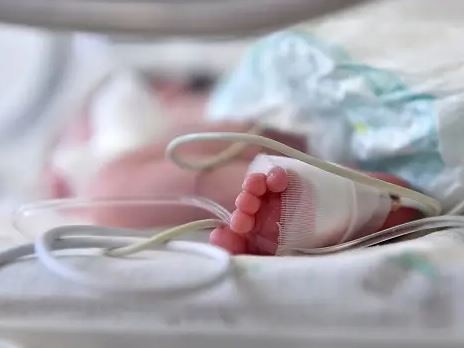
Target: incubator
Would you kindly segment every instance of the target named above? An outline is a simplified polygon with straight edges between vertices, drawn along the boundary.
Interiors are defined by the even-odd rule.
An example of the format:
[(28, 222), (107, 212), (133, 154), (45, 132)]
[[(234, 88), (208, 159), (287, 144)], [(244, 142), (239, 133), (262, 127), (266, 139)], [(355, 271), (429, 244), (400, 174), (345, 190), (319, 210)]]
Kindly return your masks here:
[[(448, 59), (432, 73), (426, 62), (415, 63), (404, 49), (407, 45), (433, 58), (459, 53), (455, 41), (464, 32), (451, 13), (464, 10), (457, 0), (445, 10), (432, 1), (259, 0), (255, 1), (52, 1), (0, 0), (0, 76), (5, 82), (0, 90), (0, 120), (2, 199), (4, 216), (11, 216), (12, 226), (5, 229), (16, 239), (0, 247), (0, 347), (161, 346), (308, 346), (434, 346), (462, 347), (463, 308), (460, 299), (464, 284), (461, 272), (463, 235), (462, 159), (456, 139), (461, 92), (458, 78), (447, 77), (462, 70), (459, 62)], [(207, 243), (209, 230), (230, 223), (232, 213), (217, 202), (196, 195), (146, 194), (112, 197), (80, 198), (97, 172), (167, 135), (172, 125), (200, 121), (226, 121), (234, 116), (257, 124), (245, 133), (227, 132), (175, 134), (166, 145), (166, 158), (184, 171), (206, 171), (222, 165), (255, 144), (359, 184), (374, 187), (395, 203), (422, 212), (424, 218), (332, 246), (292, 249), (292, 257), (235, 256)], [(283, 129), (310, 137), (318, 158), (262, 136), (264, 127)], [(382, 169), (414, 181), (410, 189), (387, 183), (334, 163), (345, 156), (373, 170)], [(203, 161), (187, 157), (180, 148), (221, 141), (232, 144)], [(379, 49), (379, 42), (364, 45), (359, 39), (367, 27), (380, 38), (393, 40), (401, 51), (398, 55)], [(449, 45), (436, 44), (442, 52), (413, 41), (429, 26), (449, 41)], [(412, 152), (424, 155), (410, 168), (389, 158), (392, 144), (405, 144), (393, 150), (405, 157)], [(346, 144), (346, 129), (334, 127), (333, 117), (343, 114), (357, 134)], [(387, 35), (395, 30), (406, 39), (399, 43)], [(339, 138), (341, 146), (327, 146), (326, 137)], [(318, 124), (306, 122), (305, 113), (315, 114)], [(118, 185), (137, 186), (137, 176)], [(398, 124), (412, 131), (403, 136), (395, 128)], [(312, 77), (300, 85), (295, 77), (303, 74)], [(399, 122), (381, 123), (393, 115), (400, 115)], [(435, 182), (424, 168), (424, 163), (434, 169)], [(423, 127), (411, 127), (419, 116)], [(375, 21), (384, 21), (383, 26), (371, 27)], [(375, 115), (371, 124), (363, 115)], [(360, 152), (349, 152), (354, 143)], [(422, 139), (424, 133), (432, 140), (428, 143)]]

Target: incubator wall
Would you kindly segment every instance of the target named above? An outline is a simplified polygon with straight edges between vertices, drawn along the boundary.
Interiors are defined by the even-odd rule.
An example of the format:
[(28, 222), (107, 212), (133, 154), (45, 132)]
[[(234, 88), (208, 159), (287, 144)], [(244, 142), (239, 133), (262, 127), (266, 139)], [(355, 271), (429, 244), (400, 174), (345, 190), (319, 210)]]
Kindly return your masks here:
[(164, 40), (116, 37), (92, 33), (58, 32), (2, 23), (0, 27), (0, 76), (2, 80), (0, 108), (0, 202), (5, 211), (19, 203), (41, 198), (68, 197), (77, 193), (78, 186), (83, 184), (100, 164), (116, 156), (156, 140), (172, 123), (192, 123), (201, 119), (206, 98), (215, 81), (236, 62), (248, 43), (247, 39), (239, 40), (219, 41), (185, 38), (173, 38)]

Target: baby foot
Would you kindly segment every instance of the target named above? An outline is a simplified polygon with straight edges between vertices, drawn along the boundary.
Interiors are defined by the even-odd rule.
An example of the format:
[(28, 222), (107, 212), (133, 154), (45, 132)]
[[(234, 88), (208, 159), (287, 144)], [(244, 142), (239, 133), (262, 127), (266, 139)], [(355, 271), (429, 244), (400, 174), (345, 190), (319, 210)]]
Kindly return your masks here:
[(242, 191), (238, 196), (235, 202), (236, 210), (233, 212), (229, 226), (216, 228), (210, 235), (210, 242), (224, 248), (234, 254), (248, 253), (259, 254), (275, 254), (279, 233), (279, 228), (278, 223), (280, 219), (281, 201), (281, 193), (287, 188), (288, 182), (287, 174), (284, 169), (275, 166), (267, 175), (262, 173), (254, 173), (247, 176), (244, 181), (242, 187)]
[[(227, 250), (233, 254), (246, 254), (275, 255), (279, 238), (279, 223), (281, 215), (281, 193), (286, 190), (288, 183), (288, 176), (284, 169), (275, 166), (267, 175), (260, 173), (251, 174), (245, 178), (242, 187), (242, 191), (238, 196), (235, 203), (237, 209), (233, 212), (229, 226), (220, 227), (213, 230), (210, 236), (210, 242)], [(400, 209), (391, 211), (381, 229), (384, 229), (420, 218), (421, 214), (416, 209), (401, 207)], [(392, 176), (380, 173), (368, 173), (373, 177), (402, 186), (407, 187), (407, 184)]]

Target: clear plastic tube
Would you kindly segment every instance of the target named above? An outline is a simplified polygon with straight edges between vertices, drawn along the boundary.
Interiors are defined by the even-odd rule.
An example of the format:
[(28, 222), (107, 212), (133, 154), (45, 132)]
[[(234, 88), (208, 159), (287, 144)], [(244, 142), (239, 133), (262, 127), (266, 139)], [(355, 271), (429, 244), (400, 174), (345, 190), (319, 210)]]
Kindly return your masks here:
[[(100, 290), (116, 292), (147, 292), (161, 296), (184, 294), (209, 287), (224, 279), (231, 267), (231, 256), (225, 251), (217, 247), (204, 243), (185, 241), (169, 241), (177, 235), (230, 223), (230, 213), (220, 205), (206, 198), (190, 196), (160, 196), (152, 198), (72, 199), (45, 201), (22, 206), (15, 214), (14, 225), (27, 238), (35, 237), (35, 242), (26, 244), (0, 252), (0, 264), (5, 264), (34, 253), (43, 265), (50, 271), (74, 283)], [(92, 275), (67, 263), (65, 259), (58, 257), (53, 253), (57, 249), (102, 248), (106, 256), (122, 256), (145, 250), (162, 249), (170, 251), (187, 253), (202, 256), (215, 262), (214, 269), (210, 272), (201, 272), (196, 276), (180, 285), (164, 285), (134, 288), (132, 284), (112, 280), (100, 275)], [(89, 209), (114, 207), (118, 206), (155, 209), (161, 206), (183, 206), (201, 208), (218, 218), (195, 221), (169, 229), (152, 237), (133, 229), (88, 225), (54, 223), (57, 226), (34, 232), (35, 221), (41, 217), (47, 217), (47, 213), (79, 210), (83, 208)]]
[(79, 220), (73, 213), (78, 210), (81, 211), (90, 211), (103, 208), (118, 209), (148, 209), (155, 215), (158, 209), (168, 207), (172, 207), (173, 211), (179, 207), (192, 207), (204, 210), (216, 217), (221, 221), (228, 224), (230, 220), (231, 213), (226, 209), (217, 203), (206, 198), (195, 196), (177, 196), (162, 195), (150, 197), (124, 197), (81, 199), (68, 199), (46, 200), (23, 205), (13, 214), (13, 225), (25, 240), (33, 240), (39, 235), (50, 229), (64, 225), (89, 224), (94, 224), (93, 220)]
[[(211, 274), (195, 279), (179, 287), (160, 287), (149, 291), (161, 294), (190, 291), (201, 289), (216, 283), (228, 273), (231, 263), (231, 256), (222, 249), (206, 244), (190, 242), (170, 241), (170, 239), (194, 230), (212, 228), (221, 224), (229, 224), (231, 215), (225, 208), (207, 198), (187, 196), (161, 196), (152, 198), (126, 198), (78, 199), (47, 201), (22, 206), (15, 215), (14, 224), (25, 236), (36, 235), (34, 252), (47, 269), (73, 282), (96, 288), (114, 291), (144, 291), (148, 289), (135, 289), (120, 282), (112, 282), (100, 276), (96, 277), (67, 265), (52, 252), (57, 249), (76, 248), (104, 248), (106, 256), (125, 256), (144, 250), (159, 248), (162, 244), (169, 250), (198, 254), (217, 261), (217, 268)], [(403, 199), (402, 205), (410, 201), (428, 215), (436, 215), (440, 213), (440, 204), (432, 198), (420, 193), (362, 175), (352, 170), (322, 161), (275, 141), (253, 134), (229, 133), (199, 133), (178, 137), (171, 142), (167, 149), (167, 156), (180, 167), (192, 170), (202, 170), (220, 165), (243, 150), (244, 144), (255, 144), (271, 149), (333, 173), (367, 185), (375, 186)], [(150, 238), (131, 229), (97, 226), (85, 226), (73, 223), (67, 225), (60, 222), (56, 226), (37, 231), (37, 226), (33, 218), (49, 212), (54, 212), (113, 207), (149, 208), (150, 215), (157, 207), (170, 205), (200, 208), (214, 215), (217, 219), (199, 220), (169, 229)], [(438, 216), (415, 221), (378, 232), (351, 241), (328, 247), (294, 250), (304, 254), (321, 255), (369, 246), (402, 236), (419, 232), (432, 232), (443, 229), (456, 228), (464, 228), (464, 217), (454, 216)], [(240, 144), (206, 161), (192, 163), (181, 159), (175, 150), (182, 144), (197, 141), (215, 141), (213, 140), (230, 141)], [(31, 252), (33, 247), (29, 244), (0, 253), (0, 262), (10, 262)]]
[[(36, 242), (9, 249), (0, 253), (0, 264), (11, 262), (18, 258), (34, 253), (48, 270), (74, 283), (99, 290), (115, 292), (149, 292), (163, 297), (178, 294), (186, 294), (212, 286), (225, 279), (231, 268), (232, 258), (226, 251), (208, 244), (194, 242), (170, 241), (170, 239), (193, 229), (209, 228), (221, 223), (228, 223), (231, 214), (218, 204), (207, 199), (195, 197), (159, 197), (155, 199), (108, 199), (48, 201), (22, 207), (17, 214), (16, 225), (22, 225), (20, 217), (32, 212), (37, 212), (81, 206), (140, 205), (176, 204), (199, 207), (206, 210), (220, 218), (220, 220), (211, 219), (192, 222), (169, 230), (149, 238), (131, 229), (98, 226), (74, 225), (56, 227), (37, 235)], [(186, 252), (202, 256), (215, 262), (213, 272), (199, 272), (198, 276), (180, 285), (171, 286), (164, 284), (156, 287), (150, 286), (138, 288), (120, 281), (115, 281), (101, 275), (92, 275), (69, 264), (62, 258), (56, 256), (53, 250), (88, 248), (103, 248), (108, 256), (123, 256), (144, 250), (153, 250), (161, 247), (173, 252)], [(425, 233), (454, 228), (464, 228), (464, 217), (456, 216), (440, 216), (428, 218), (407, 223), (344, 243), (327, 247), (308, 249), (298, 249), (294, 251), (308, 255), (321, 255), (345, 251), (356, 248), (363, 248), (402, 236), (419, 232)]]
[(219, 141), (229, 141), (235, 143), (239, 143), (253, 145), (257, 145), (303, 162), (323, 170), (346, 178), (365, 185), (375, 187), (394, 196), (399, 198), (403, 207), (409, 202), (414, 202), (413, 207), (418, 209), (426, 216), (438, 216), (441, 212), (441, 204), (433, 198), (419, 192), (394, 184), (383, 181), (342, 166), (316, 158), (277, 141), (256, 134), (252, 134), (229, 132), (207, 132), (205, 133), (193, 133), (180, 136), (172, 140), (168, 145), (166, 151), (166, 155), (170, 160), (181, 168), (188, 170), (194, 170), (198, 171), (209, 169), (213, 166), (220, 166), (223, 162), (215, 157), (201, 160), (189, 161), (183, 158), (178, 152), (178, 148), (184, 145), (196, 142)]
[(307, 249), (296, 249), (297, 252), (309, 255), (316, 255), (327, 254), (345, 251), (357, 248), (362, 248), (371, 246), (396, 238), (416, 233), (422, 233), (426, 232), (431, 233), (439, 230), (457, 228), (464, 228), (464, 216), (455, 216), (448, 215), (444, 216), (432, 217), (414, 221), (400, 225), (368, 235), (364, 236), (360, 238), (332, 246)]
[[(224, 279), (231, 267), (231, 256), (225, 251), (219, 248), (202, 243), (179, 241), (171, 241), (162, 246), (164, 250), (188, 253), (202, 256), (215, 262), (215, 268), (210, 272), (199, 272), (198, 276), (180, 285), (172, 286), (168, 285), (160, 286), (135, 287), (130, 283), (112, 280), (102, 275), (93, 275), (67, 263), (65, 259), (56, 256), (52, 251), (56, 250), (94, 248), (119, 248), (124, 247), (140, 240), (140, 237), (134, 236), (134, 231), (130, 230), (90, 226), (64, 226), (49, 230), (37, 238), (36, 242), (25, 244), (0, 252), (0, 265), (6, 264), (28, 255), (35, 254), (43, 265), (50, 271), (74, 283), (99, 290), (115, 292), (147, 292), (153, 295), (163, 296), (187, 294), (191, 292), (209, 287)], [(154, 249), (159, 246), (150, 245), (147, 249)]]
[[(204, 289), (217, 283), (225, 278), (231, 268), (231, 257), (226, 251), (208, 244), (193, 242), (171, 241), (163, 245), (163, 249), (171, 251), (188, 253), (202, 256), (215, 261), (215, 266), (212, 272), (199, 272), (195, 278), (180, 285), (170, 286), (165, 284), (160, 286), (136, 287), (129, 283), (123, 282), (119, 279), (115, 281), (101, 275), (93, 275), (80, 269), (71, 266), (61, 258), (56, 256), (53, 252), (54, 250), (74, 248), (121, 248), (138, 241), (131, 230), (108, 228), (92, 226), (64, 226), (50, 230), (38, 237), (34, 245), (35, 253), (41, 262), (47, 269), (64, 278), (77, 284), (101, 290), (115, 292), (146, 292), (154, 295), (163, 296), (188, 294), (194, 291)], [(161, 247), (158, 245), (146, 245), (146, 250)], [(112, 237), (100, 237), (103, 235)]]
[(464, 213), (464, 200), (463, 200), (460, 202), (447, 213), (450, 215), (459, 215)]

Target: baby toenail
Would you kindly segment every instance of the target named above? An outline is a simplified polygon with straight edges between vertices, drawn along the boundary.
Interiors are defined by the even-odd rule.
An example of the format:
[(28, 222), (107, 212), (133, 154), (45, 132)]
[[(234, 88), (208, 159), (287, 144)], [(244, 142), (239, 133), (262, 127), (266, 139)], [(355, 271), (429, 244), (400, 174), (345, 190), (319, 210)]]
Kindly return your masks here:
[(268, 188), (271, 192), (278, 193), (282, 192), (287, 188), (288, 184), (288, 177), (286, 172), (283, 168), (279, 167), (276, 167), (272, 168), (267, 176), (266, 183)]

